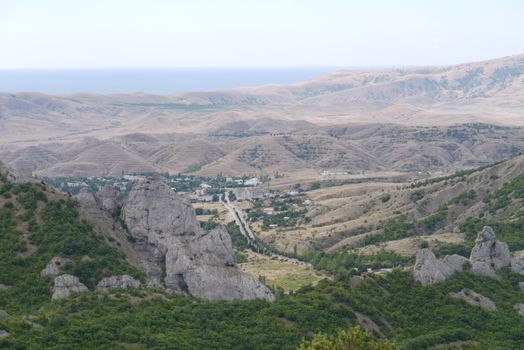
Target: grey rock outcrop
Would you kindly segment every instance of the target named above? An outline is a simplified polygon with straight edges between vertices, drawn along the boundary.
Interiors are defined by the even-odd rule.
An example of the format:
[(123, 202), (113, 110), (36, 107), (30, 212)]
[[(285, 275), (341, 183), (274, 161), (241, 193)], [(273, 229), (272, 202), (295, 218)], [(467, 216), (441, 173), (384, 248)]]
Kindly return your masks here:
[(95, 194), (95, 198), (98, 205), (101, 209), (106, 211), (110, 213), (111, 215), (115, 216), (119, 214), (121, 209), (121, 205), (120, 194), (118, 190), (114, 186), (111, 182), (103, 187), (100, 191)]
[(240, 270), (235, 264), (231, 239), (224, 227), (219, 227), (209, 232), (202, 230), (197, 221), (195, 212), (189, 199), (178, 195), (158, 177), (146, 179), (135, 184), (123, 208), (121, 216), (134, 240), (136, 249), (143, 253), (144, 258), (141, 262), (141, 269), (148, 275), (148, 286), (164, 287), (170, 290), (186, 292), (194, 296), (211, 300), (259, 299), (273, 300), (274, 297), (270, 290), (256, 279)]
[(108, 213), (113, 216), (115, 216), (119, 214), (122, 205), (120, 199), (120, 195), (118, 191), (113, 184), (109, 183), (103, 187), (100, 191), (94, 194), (89, 192), (87, 188), (82, 188), (79, 193), (75, 195), (75, 199), (85, 207), (90, 208), (98, 208)]
[(4, 284), (0, 284), (0, 290), (4, 290), (10, 288), (10, 286)]
[(494, 311), (497, 309), (495, 303), (490, 299), (472, 290), (468, 289), (463, 289), (456, 293), (449, 293), (449, 297), (461, 299), (474, 306), (477, 306), (489, 311)]
[(433, 253), (428, 249), (422, 249), (417, 255), (413, 273), (415, 280), (420, 282), (424, 285), (429, 285), (443, 281), (450, 277), (455, 273), (462, 270), (463, 266), (467, 259), (458, 255), (446, 256), (443, 260), (438, 260)]
[(54, 257), (46, 266), (41, 272), (40, 275), (45, 278), (54, 278), (59, 275), (62, 267), (71, 262), (71, 260), (67, 258), (58, 257)]
[(118, 288), (126, 288), (130, 287), (135, 288), (139, 288), (142, 284), (129, 275), (122, 275), (120, 276), (113, 276), (102, 279), (97, 285), (97, 290), (103, 291), (107, 291), (111, 289)]
[(1, 308), (0, 311), (0, 318), (5, 318), (9, 317), (9, 314), (3, 310)]
[(514, 305), (514, 307), (516, 311), (520, 316), (524, 317), (524, 304), (520, 303), (518, 303)]
[(519, 282), (518, 285), (519, 289), (523, 292), (524, 292), (524, 282)]
[(511, 257), (509, 249), (505, 242), (496, 241), (496, 237), (491, 227), (485, 226), (477, 237), (469, 259), (473, 272), (479, 274), (490, 277), (497, 278), (496, 271), (503, 267), (509, 266), (511, 262)]
[(66, 274), (58, 276), (54, 279), (54, 284), (52, 298), (55, 300), (64, 298), (68, 296), (74, 292), (81, 292), (88, 291), (87, 287), (79, 281), (78, 277)]
[(524, 275), (524, 251), (521, 252), (511, 259), (511, 270), (516, 273), (523, 275)]

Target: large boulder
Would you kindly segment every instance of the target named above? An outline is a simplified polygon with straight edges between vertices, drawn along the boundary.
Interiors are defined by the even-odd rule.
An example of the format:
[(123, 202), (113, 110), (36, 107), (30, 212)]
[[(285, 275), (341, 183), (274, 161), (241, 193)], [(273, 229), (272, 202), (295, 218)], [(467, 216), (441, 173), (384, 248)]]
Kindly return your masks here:
[(503, 267), (509, 266), (511, 262), (511, 255), (507, 244), (496, 240), (496, 236), (491, 227), (485, 226), (477, 237), (469, 259), (473, 272), (479, 274), (490, 277), (497, 277), (496, 271)]
[(413, 273), (415, 280), (420, 282), (424, 285), (429, 285), (443, 281), (450, 277), (457, 272), (462, 271), (463, 266), (467, 259), (458, 255), (446, 256), (443, 260), (438, 260), (433, 253), (428, 249), (422, 249), (417, 255)]
[(62, 267), (71, 262), (71, 260), (67, 258), (58, 257), (54, 257), (46, 266), (41, 272), (40, 275), (45, 278), (54, 278), (59, 275)]
[(109, 213), (113, 216), (119, 215), (121, 208), (120, 192), (117, 190), (111, 182), (103, 187), (100, 191), (95, 194), (95, 198), (98, 205), (101, 209)]
[(139, 288), (142, 284), (129, 275), (122, 275), (120, 276), (113, 276), (102, 279), (97, 285), (97, 290), (103, 291), (107, 291), (111, 289), (118, 288), (126, 288), (130, 287), (135, 288)]
[(471, 305), (480, 307), (488, 311), (494, 311), (497, 309), (495, 303), (490, 299), (472, 290), (468, 289), (463, 289), (456, 293), (449, 293), (449, 297), (461, 299), (465, 301)]
[(78, 277), (66, 274), (58, 276), (54, 279), (54, 284), (52, 298), (55, 300), (64, 298), (68, 296), (74, 292), (83, 292), (88, 291), (87, 287), (79, 281)]
[(524, 251), (521, 252), (511, 259), (511, 270), (516, 273), (523, 275), (524, 275)]
[(147, 274), (149, 286), (165, 288), (170, 290), (186, 292), (194, 296), (210, 300), (254, 299), (259, 298), (269, 300), (274, 298), (270, 290), (253, 277), (241, 271), (235, 264), (231, 239), (224, 227), (219, 227), (209, 232), (202, 230), (197, 221), (195, 212), (189, 199), (178, 195), (157, 176), (135, 183), (122, 210), (121, 217), (135, 242), (135, 248), (146, 256), (141, 262), (141, 269)]

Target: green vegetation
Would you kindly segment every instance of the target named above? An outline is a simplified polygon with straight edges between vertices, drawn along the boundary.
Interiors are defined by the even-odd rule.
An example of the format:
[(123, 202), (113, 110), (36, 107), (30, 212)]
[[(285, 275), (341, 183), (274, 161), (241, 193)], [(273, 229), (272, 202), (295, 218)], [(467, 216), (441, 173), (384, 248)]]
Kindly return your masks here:
[(368, 333), (358, 326), (348, 331), (340, 330), (336, 336), (331, 336), (321, 333), (317, 334), (312, 340), (301, 344), (299, 350), (380, 350), (394, 350), (398, 348), (392, 343), (388, 341), (375, 341)]
[(505, 208), (515, 200), (524, 200), (524, 173), (515, 178), (511, 181), (504, 184), (501, 188), (497, 190), (487, 194), (483, 199), (484, 202), (488, 204), (490, 213), (495, 213), (497, 210)]
[[(294, 349), (385, 349), (417, 350), (458, 342), (466, 349), (524, 349), (524, 319), (514, 311), (514, 304), (523, 302), (523, 295), (518, 286), (524, 277), (503, 268), (500, 280), (474, 275), (468, 271), (457, 274), (447, 281), (426, 287), (414, 282), (409, 272), (394, 268), (413, 264), (413, 259), (384, 250), (374, 255), (360, 255), (347, 252), (330, 253), (314, 252), (304, 254), (301, 258), (312, 263), (315, 268), (331, 273), (334, 278), (320, 281), (317, 286), (305, 286), (287, 295), (279, 292), (275, 302), (260, 301), (208, 302), (180, 295), (146, 288), (75, 294), (63, 300), (52, 301), (50, 295), (52, 281), (40, 277), (40, 272), (53, 256), (70, 257), (73, 263), (65, 266), (64, 271), (76, 275), (92, 290), (100, 279), (106, 276), (127, 273), (141, 279), (141, 274), (127, 264), (121, 254), (109, 246), (104, 238), (97, 235), (89, 224), (80, 220), (75, 201), (54, 199), (42, 184), (14, 186), (4, 180), (0, 190), (2, 194), (0, 210), (0, 283), (11, 287), (0, 291), (0, 307), (12, 316), (0, 319), (0, 328), (12, 335), (0, 340), (0, 349)], [(466, 236), (466, 245), (442, 245), (437, 250), (438, 255), (458, 252), (462, 254), (472, 245), (478, 231), (487, 223), (493, 227), (499, 239), (508, 242), (511, 250), (524, 249), (524, 217), (518, 216), (506, 222), (477, 218), (467, 219), (461, 227)], [(383, 235), (377, 241), (402, 238), (439, 227), (451, 205), (466, 205), (478, 195), (469, 191), (454, 198), (423, 220), (411, 223), (402, 215), (383, 224)], [(497, 306), (497, 311), (487, 311), (447, 296), (464, 288), (469, 288), (493, 300)], [(233, 221), (226, 226), (238, 251), (235, 256), (239, 262), (246, 258), (240, 251), (247, 248), (247, 242)], [(502, 197), (520, 201), (519, 185), (515, 183), (502, 191), (490, 193), (489, 203), (496, 203)], [(369, 274), (358, 284), (349, 278), (368, 269), (393, 268), (392, 272), (382, 276)], [(357, 327), (362, 314), (372, 320), (374, 330), (368, 334)], [(32, 327), (30, 321), (43, 327)]]
[(318, 270), (322, 270), (338, 276), (345, 276), (362, 272), (368, 269), (392, 268), (409, 264), (414, 262), (413, 257), (405, 257), (390, 251), (382, 251), (378, 253), (370, 255), (363, 255), (347, 252), (328, 253), (322, 252), (306, 252), (300, 257), (304, 260), (309, 262)]
[(242, 235), (240, 229), (233, 220), (226, 225), (226, 228), (228, 232), (231, 237), (233, 245), (237, 250), (242, 251), (248, 248), (249, 246), (247, 239)]
[[(102, 238), (95, 235), (90, 225), (79, 220), (75, 201), (68, 200), (48, 200), (44, 192), (44, 186), (40, 184), (26, 184), (11, 187), (12, 200), (0, 208), (0, 283), (12, 286), (0, 293), (0, 308), (8, 309), (12, 313), (35, 312), (50, 298), (51, 282), (40, 278), (40, 272), (54, 256), (70, 257), (73, 262), (64, 268), (64, 272), (76, 275), (88, 288), (93, 288), (100, 279), (111, 275), (127, 273), (140, 279), (141, 273), (129, 266), (117, 251), (109, 247)], [(35, 252), (27, 255), (28, 243), (35, 246)], [(36, 212), (39, 203), (45, 205), (41, 211)], [(23, 209), (27, 208), (22, 215), (16, 215)]]

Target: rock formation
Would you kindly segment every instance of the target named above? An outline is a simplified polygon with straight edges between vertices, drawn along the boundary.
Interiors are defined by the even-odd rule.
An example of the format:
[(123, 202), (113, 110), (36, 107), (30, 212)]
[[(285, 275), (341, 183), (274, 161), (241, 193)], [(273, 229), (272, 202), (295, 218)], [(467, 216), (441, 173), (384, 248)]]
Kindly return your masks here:
[(469, 260), (471, 264), (473, 273), (474, 272), (485, 276), (497, 278), (496, 271), (503, 267), (509, 266), (511, 262), (511, 257), (509, 249), (505, 242), (496, 241), (496, 237), (491, 227), (485, 226), (481, 232), (480, 231), (476, 239), (475, 244), (471, 252)]
[(516, 273), (523, 275), (524, 275), (524, 251), (521, 252), (511, 259), (511, 270)]
[(231, 239), (224, 227), (219, 227), (209, 232), (203, 231), (198, 224), (194, 210), (189, 199), (178, 195), (158, 177), (146, 179), (135, 184), (122, 210), (121, 216), (134, 240), (136, 249), (143, 253), (141, 268), (148, 276), (148, 286), (164, 287), (170, 290), (187, 292), (194, 296), (211, 300), (258, 299), (272, 300), (274, 297), (270, 290), (253, 277), (240, 271), (235, 265), (233, 250)]
[(90, 208), (94, 208), (98, 206), (97, 205), (95, 197), (93, 193), (89, 192), (87, 188), (82, 188), (79, 193), (74, 196), (75, 199), (80, 203), (86, 207)]
[(0, 290), (2, 290), (10, 288), (10, 286), (4, 284), (0, 284)]
[(41, 272), (40, 275), (45, 278), (54, 278), (60, 274), (60, 271), (62, 267), (71, 262), (71, 260), (67, 258), (58, 257), (54, 257), (46, 266)]
[(520, 303), (518, 303), (514, 305), (515, 310), (516, 310), (519, 315), (524, 317), (524, 304)]
[(5, 318), (9, 317), (9, 314), (3, 310), (1, 308), (0, 311), (0, 318)]
[(95, 194), (95, 198), (97, 203), (101, 209), (106, 211), (110, 213), (110, 214), (114, 216), (118, 216), (120, 212), (121, 208), (121, 204), (120, 195), (119, 191), (118, 191), (111, 182), (103, 187), (100, 191)]
[(141, 285), (141, 283), (128, 275), (122, 275), (120, 276), (113, 276), (102, 279), (97, 285), (97, 290), (103, 291), (107, 291), (111, 289), (118, 288), (129, 288), (127, 287), (139, 288)]
[(54, 279), (54, 284), (52, 298), (53, 300), (65, 298), (74, 292), (81, 292), (88, 291), (87, 287), (79, 281), (78, 277), (73, 276), (71, 275), (66, 274), (58, 276)]
[(462, 270), (463, 266), (467, 259), (458, 255), (446, 256), (443, 260), (438, 260), (433, 253), (428, 249), (423, 249), (417, 254), (416, 261), (413, 272), (415, 280), (420, 282), (424, 285), (429, 285), (443, 281), (450, 277), (455, 273)]
[(524, 292), (524, 282), (519, 282), (518, 285), (519, 289), (523, 292)]
[(456, 293), (449, 293), (449, 297), (461, 299), (474, 306), (478, 306), (486, 310), (490, 311), (494, 311), (497, 309), (495, 303), (490, 299), (472, 290), (468, 289), (463, 289)]
[[(478, 234), (473, 248), (470, 254), (469, 261), (471, 265), (472, 272), (485, 276), (494, 278), (498, 278), (497, 271), (504, 267), (510, 266), (513, 271), (524, 275), (524, 252), (516, 256), (512, 259), (507, 243), (498, 241), (491, 227), (486, 226)], [(419, 281), (424, 285), (428, 285), (445, 280), (458, 271), (462, 271), (464, 263), (467, 261), (464, 257), (456, 255), (447, 256), (441, 260), (437, 260), (433, 253), (426, 248), (417, 254), (416, 262), (413, 271), (414, 279)]]
[(100, 191), (95, 194), (89, 192), (87, 188), (82, 188), (78, 194), (74, 197), (82, 204), (88, 208), (95, 208), (97, 207), (113, 216), (117, 216), (119, 214), (121, 207), (120, 195), (117, 189), (111, 183), (104, 186)]

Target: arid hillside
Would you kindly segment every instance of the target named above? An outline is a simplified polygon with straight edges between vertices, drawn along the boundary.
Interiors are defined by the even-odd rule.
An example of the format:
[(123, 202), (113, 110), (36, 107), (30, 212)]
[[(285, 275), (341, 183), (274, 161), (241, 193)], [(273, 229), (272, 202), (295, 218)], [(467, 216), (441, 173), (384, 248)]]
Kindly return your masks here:
[(408, 125), (449, 125), (457, 123), (481, 122), (504, 125), (523, 125), (524, 77), (524, 54), (489, 61), (442, 67), (425, 67), (367, 71), (341, 71), (297, 84), (285, 85), (270, 85), (258, 87), (160, 96), (140, 93), (107, 95), (81, 94), (54, 96), (27, 92), (14, 94), (0, 94), (0, 143), (30, 144), (72, 140), (87, 136), (105, 139), (133, 133), (228, 134), (267, 132), (286, 132), (321, 125), (337, 125), (347, 123), (392, 123)]
[(346, 124), (344, 125), (303, 129), (288, 133), (275, 133), (263, 132), (242, 135), (206, 134), (195, 135), (177, 134), (131, 134), (103, 140), (91, 137), (81, 138), (77, 141), (48, 143), (23, 147), (6, 147), (0, 150), (0, 159), (22, 172), (48, 176), (88, 176), (159, 172), (182, 173), (211, 176), (219, 174), (228, 175), (284, 176), (288, 178), (296, 178), (306, 174), (309, 179), (315, 180), (325, 172), (340, 172), (350, 174), (370, 174), (386, 171), (409, 173), (426, 176), (484, 165), (500, 160), (514, 157), (524, 150), (524, 129), (481, 124), (471, 124), (435, 127), (411, 127), (388, 124), (372, 124), (364, 125)]
[(348, 251), (370, 254), (386, 250), (409, 256), (416, 254), (423, 242), (433, 249), (458, 249), (463, 246), (471, 247), (473, 236), (468, 236), (468, 231), (488, 223), (498, 228), (500, 232), (508, 234), (516, 230), (515, 237), (507, 239), (509, 244), (521, 245), (520, 235), (522, 223), (524, 156), (518, 157), (488, 166), (441, 177), (432, 177), (412, 183), (357, 183), (331, 187), (327, 186), (305, 193), (306, 197), (314, 203), (305, 215), (308, 219), (295, 227), (286, 229), (277, 228), (260, 232), (262, 237), (279, 249), (291, 252), (297, 247), (298, 251), (311, 251), (320, 250), (329, 252)]

